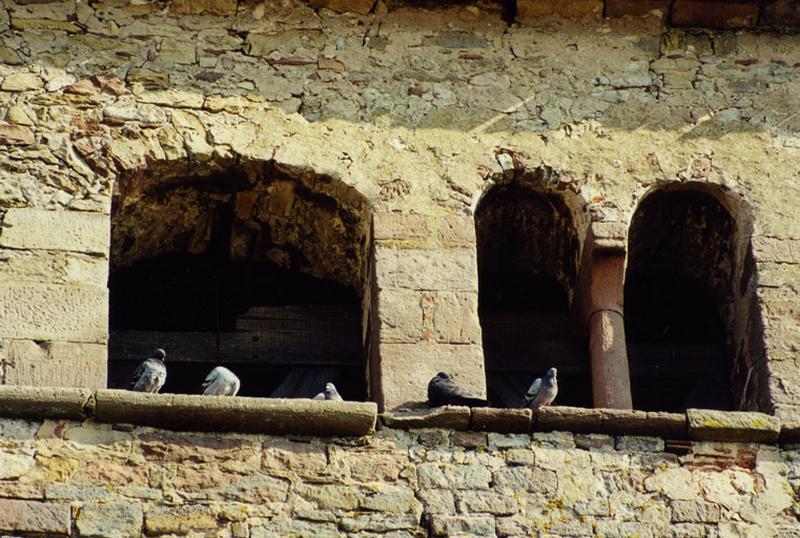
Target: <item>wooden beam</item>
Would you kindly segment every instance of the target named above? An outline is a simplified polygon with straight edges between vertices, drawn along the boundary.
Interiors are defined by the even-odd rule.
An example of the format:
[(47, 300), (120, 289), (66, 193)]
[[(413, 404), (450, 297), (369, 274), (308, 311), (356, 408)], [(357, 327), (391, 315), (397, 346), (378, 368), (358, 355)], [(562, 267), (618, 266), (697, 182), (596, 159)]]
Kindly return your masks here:
[(109, 342), (109, 361), (141, 361), (155, 348), (160, 347), (166, 349), (168, 361), (187, 361), (217, 363), (258, 363), (292, 365), (312, 365), (349, 366), (362, 364), (363, 360), (359, 339), (340, 334), (328, 335), (323, 339), (317, 334), (307, 331), (278, 331), (273, 333), (237, 332), (219, 334), (219, 354), (217, 354), (217, 337), (216, 333), (194, 332), (128, 331), (112, 331)]

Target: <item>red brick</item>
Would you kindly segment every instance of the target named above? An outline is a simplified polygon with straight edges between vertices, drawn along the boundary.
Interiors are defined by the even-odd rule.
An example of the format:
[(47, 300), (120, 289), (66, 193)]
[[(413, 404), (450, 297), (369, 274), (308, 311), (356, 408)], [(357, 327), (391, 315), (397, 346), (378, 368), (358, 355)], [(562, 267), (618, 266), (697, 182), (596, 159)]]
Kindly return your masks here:
[(71, 514), (69, 504), (4, 499), (0, 499), (0, 530), (14, 532), (35, 532), (45, 534), (54, 534), (69, 535), (71, 526)]
[(676, 26), (686, 26), (712, 28), (734, 28), (751, 27), (756, 24), (758, 17), (758, 2), (753, 1), (745, 2), (734, 2), (719, 0), (676, 0), (673, 6), (671, 23)]

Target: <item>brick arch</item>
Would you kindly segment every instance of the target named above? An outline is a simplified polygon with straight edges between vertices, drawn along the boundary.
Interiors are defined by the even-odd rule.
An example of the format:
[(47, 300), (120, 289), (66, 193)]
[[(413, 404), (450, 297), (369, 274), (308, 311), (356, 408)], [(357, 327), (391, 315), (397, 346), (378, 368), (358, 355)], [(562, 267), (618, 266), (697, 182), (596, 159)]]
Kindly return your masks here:
[[(696, 182), (670, 184), (653, 189), (641, 197), (630, 221), (625, 289), (625, 317), (635, 405), (639, 404), (651, 409), (658, 407), (654, 400), (642, 405), (644, 393), (654, 394), (663, 389), (670, 393), (658, 398), (672, 411), (686, 406), (731, 409), (764, 409), (768, 406), (763, 384), (763, 336), (760, 329), (760, 315), (755, 295), (755, 266), (751, 248), (752, 220), (750, 206), (734, 193), (720, 186)], [(681, 363), (667, 364), (661, 359), (645, 357), (645, 341), (673, 347), (672, 354), (686, 359)], [(648, 381), (642, 369), (648, 362), (662, 371), (660, 381)]]
[[(142, 327), (160, 334), (165, 331), (215, 333), (216, 338), (206, 338), (210, 346), (217, 345), (218, 362), (230, 361), (251, 378), (247, 394), (257, 396), (279, 395), (304, 397), (325, 387), (322, 378), (309, 388), (310, 371), (316, 367), (324, 375), (351, 380), (346, 396), (362, 400), (365, 394), (364, 353), (366, 335), (367, 275), (371, 218), (371, 204), (356, 188), (333, 176), (305, 167), (268, 160), (235, 158), (200, 167), (181, 161), (159, 162), (116, 177), (111, 215), (111, 327), (110, 362), (122, 345), (115, 345), (115, 329), (125, 333), (157, 316), (158, 309), (173, 310), (181, 323)], [(159, 280), (169, 288), (193, 285), (174, 297), (183, 307), (153, 302), (154, 312), (144, 317), (131, 311), (131, 305), (142, 304), (136, 286), (143, 275)], [(212, 365), (186, 368), (191, 380), (174, 389), (183, 392), (203, 380), (197, 376)], [(115, 303), (115, 285), (118, 290), (133, 289), (133, 293), (116, 292), (128, 303)], [(307, 357), (297, 349), (303, 337), (308, 339)], [(118, 385), (124, 374), (111, 373), (112, 384)], [(254, 332), (250, 342), (242, 341), (241, 331)], [(196, 348), (175, 346), (183, 356)], [(222, 352), (227, 349), (236, 355), (232, 358)], [(259, 366), (246, 362), (250, 356)]]
[(517, 406), (531, 381), (553, 366), (558, 367), (565, 382), (559, 398), (561, 405), (590, 406), (590, 384), (586, 346), (572, 337), (571, 305), (576, 291), (581, 253), (589, 222), (586, 204), (578, 193), (552, 187), (559, 182), (541, 170), (520, 173), (512, 180), (499, 182), (483, 193), (474, 211), (479, 278), (479, 308), (490, 399), (499, 406)]

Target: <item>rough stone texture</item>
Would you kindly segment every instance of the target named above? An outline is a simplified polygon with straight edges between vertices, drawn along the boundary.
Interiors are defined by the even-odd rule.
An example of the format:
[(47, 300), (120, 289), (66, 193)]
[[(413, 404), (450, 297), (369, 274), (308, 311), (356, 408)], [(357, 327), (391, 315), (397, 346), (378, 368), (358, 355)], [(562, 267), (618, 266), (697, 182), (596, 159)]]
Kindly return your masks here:
[(25, 208), (11, 208), (6, 212), (0, 237), (0, 246), (12, 248), (59, 250), (91, 253), (107, 255), (109, 247), (109, 236), (108, 219), (106, 215), (86, 212), (48, 211)]
[(124, 390), (99, 390), (96, 394), (96, 417), (102, 421), (167, 426), (178, 429), (214, 430), (302, 434), (321, 431), (331, 435), (365, 435), (374, 431), (377, 418), (375, 403), (317, 401), (302, 399), (284, 399), (210, 397), (199, 395), (161, 394), (138, 393)]
[(657, 434), (673, 438), (687, 438), (687, 419), (685, 414), (619, 410), (611, 409), (588, 409), (568, 407), (552, 406), (538, 409), (535, 417), (535, 431), (553, 431), (564, 430), (581, 433), (638, 434), (642, 435)]
[(68, 504), (58, 503), (49, 503), (8, 499), (0, 499), (0, 530), (9, 532), (26, 533), (50, 533), (58, 535), (69, 535), (71, 522), (70, 508)]
[(106, 388), (106, 371), (107, 351), (105, 345), (62, 342), (38, 342), (30, 340), (10, 340), (7, 344), (7, 362), (5, 366), (5, 383), (11, 385), (36, 385), (62, 387)]
[(77, 530), (81, 537), (113, 538), (132, 538), (141, 536), (143, 517), (142, 509), (139, 505), (128, 502), (113, 502), (108, 504), (88, 505), (81, 508), (76, 521)]
[(446, 406), (430, 409), (399, 409), (395, 411), (383, 413), (380, 420), (388, 427), (408, 429), (413, 428), (446, 428), (458, 430), (467, 430), (470, 426), (470, 419), (471, 413), (469, 407), (455, 406)]
[(107, 342), (108, 326), (108, 316), (107, 312), (108, 296), (107, 289), (93, 286), (28, 284), (14, 284), (0, 283), (0, 334), (9, 338), (97, 343)]
[(724, 412), (701, 409), (687, 409), (689, 434), (690, 438), (698, 440), (721, 440), (751, 442), (777, 442), (781, 429), (780, 420), (775, 417), (759, 413), (731, 412)]
[[(45, 417), (79, 419), (85, 418), (88, 405), (92, 396), (92, 390), (73, 388), (0, 386), (0, 417)], [(6, 418), (3, 422), (8, 423)]]
[(474, 408), (472, 411), (470, 426), (472, 430), (497, 432), (504, 433), (530, 433), (532, 426), (532, 411), (529, 409), (506, 409), (484, 408)]
[[(4, 478), (0, 490), (0, 530), (10, 535), (35, 534), (82, 536), (144, 536), (216, 534), (255, 537), (282, 536), (508, 536), (592, 536), (594, 527), (603, 536), (724, 536), (734, 527), (747, 536), (793, 536), (800, 528), (793, 511), (800, 454), (794, 449), (746, 443), (689, 442), (682, 457), (664, 451), (661, 437), (607, 437), (611, 450), (586, 445), (566, 432), (530, 435), (490, 433), (472, 433), (430, 428), (407, 430), (387, 428), (360, 439), (307, 436), (294, 440), (264, 435), (179, 433), (145, 427), (70, 422), (64, 420), (26, 423), (0, 418), (5, 454), (36, 458), (36, 464), (19, 467), (19, 476)], [(58, 500), (19, 500), (37, 489)], [(370, 467), (381, 470), (372, 474), (363, 470)]]

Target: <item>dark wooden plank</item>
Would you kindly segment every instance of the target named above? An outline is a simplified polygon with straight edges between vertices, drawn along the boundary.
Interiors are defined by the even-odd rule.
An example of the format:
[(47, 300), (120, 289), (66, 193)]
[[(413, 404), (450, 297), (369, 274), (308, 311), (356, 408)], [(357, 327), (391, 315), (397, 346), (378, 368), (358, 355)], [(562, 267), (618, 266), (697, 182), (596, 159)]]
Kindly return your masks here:
[(272, 392), (271, 397), (276, 398), (310, 398), (323, 391), (327, 382), (336, 380), (341, 370), (334, 367), (298, 367), (291, 370), (284, 378), (279, 386)]
[(109, 360), (125, 360), (140, 361), (156, 347), (161, 347), (168, 351), (168, 361), (185, 361), (237, 363), (263, 363), (279, 365), (360, 365), (363, 361), (359, 340), (345, 335), (328, 335), (321, 339), (320, 335), (303, 331), (281, 331), (261, 333), (247, 332), (219, 333), (219, 353), (217, 353), (217, 337), (216, 333), (139, 331), (112, 331), (109, 342)]
[[(725, 376), (727, 372), (727, 363), (723, 346), (640, 342), (629, 342), (628, 349), (631, 376), (675, 377), (710, 376)], [(524, 345), (518, 347), (509, 343), (499, 346), (484, 342), (484, 350), (487, 362), (487, 370), (513, 372), (529, 372), (536, 373), (552, 366), (558, 367), (561, 373), (575, 374), (588, 372), (590, 366), (587, 341), (579, 339), (571, 340), (539, 340), (529, 339)]]

